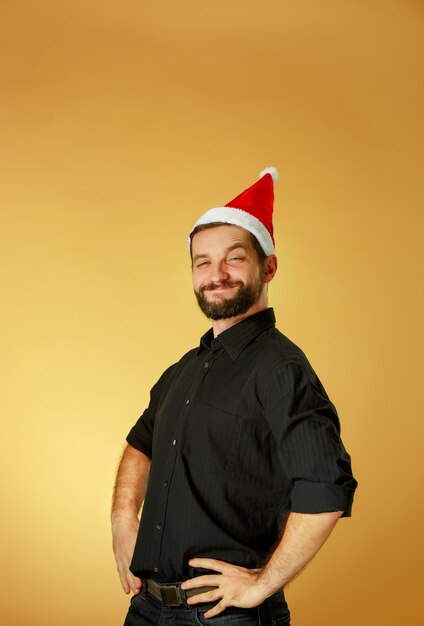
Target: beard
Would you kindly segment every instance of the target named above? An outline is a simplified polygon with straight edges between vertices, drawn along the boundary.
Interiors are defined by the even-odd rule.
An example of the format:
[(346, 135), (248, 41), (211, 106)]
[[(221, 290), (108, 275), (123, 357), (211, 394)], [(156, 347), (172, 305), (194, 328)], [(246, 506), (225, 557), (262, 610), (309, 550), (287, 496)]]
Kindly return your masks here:
[[(244, 314), (258, 301), (262, 291), (262, 286), (261, 277), (258, 277), (252, 284), (246, 284), (241, 281), (237, 281), (223, 280), (218, 283), (210, 283), (202, 287), (195, 293), (199, 307), (208, 319), (216, 320), (234, 317)], [(238, 287), (236, 294), (231, 298), (223, 298), (219, 301), (210, 301), (206, 299), (205, 292), (214, 290), (221, 287)]]

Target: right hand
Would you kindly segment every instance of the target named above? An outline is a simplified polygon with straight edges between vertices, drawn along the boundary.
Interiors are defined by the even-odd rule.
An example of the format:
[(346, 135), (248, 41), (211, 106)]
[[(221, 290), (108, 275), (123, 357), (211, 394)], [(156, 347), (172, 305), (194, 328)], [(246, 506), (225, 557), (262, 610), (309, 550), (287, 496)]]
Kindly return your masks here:
[(141, 591), (142, 581), (137, 577), (133, 576), (129, 568), (132, 559), (139, 527), (139, 521), (137, 516), (116, 516), (112, 522), (113, 548), (119, 575), (124, 592), (127, 594), (131, 591), (135, 596)]

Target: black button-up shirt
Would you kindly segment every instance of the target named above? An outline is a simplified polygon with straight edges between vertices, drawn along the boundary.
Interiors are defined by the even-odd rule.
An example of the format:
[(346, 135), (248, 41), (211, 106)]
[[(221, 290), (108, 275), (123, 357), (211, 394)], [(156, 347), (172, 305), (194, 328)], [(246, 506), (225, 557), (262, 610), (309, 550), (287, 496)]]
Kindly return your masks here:
[(251, 568), (260, 567), (278, 540), (289, 512), (315, 513), (340, 510), (349, 517), (356, 483), (351, 471), (350, 460), (340, 438), (340, 426), (336, 410), (303, 352), (275, 328), (273, 309), (267, 309), (240, 322), (214, 338), (211, 329), (202, 337), (199, 348), (190, 351), (177, 363), (167, 369), (152, 389), (150, 404), (128, 435), (127, 442), (152, 458), (150, 477), (131, 569), (136, 576), (153, 576), (159, 583), (183, 580), (201, 573), (188, 566), (191, 557), (212, 557)]

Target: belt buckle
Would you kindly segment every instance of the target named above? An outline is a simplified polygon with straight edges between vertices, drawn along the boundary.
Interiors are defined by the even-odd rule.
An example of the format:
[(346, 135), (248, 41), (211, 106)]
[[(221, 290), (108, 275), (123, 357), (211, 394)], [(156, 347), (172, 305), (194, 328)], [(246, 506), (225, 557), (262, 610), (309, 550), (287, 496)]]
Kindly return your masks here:
[(162, 602), (165, 606), (179, 606), (182, 604), (181, 599), (179, 587), (172, 585), (167, 586), (161, 586), (160, 590)]

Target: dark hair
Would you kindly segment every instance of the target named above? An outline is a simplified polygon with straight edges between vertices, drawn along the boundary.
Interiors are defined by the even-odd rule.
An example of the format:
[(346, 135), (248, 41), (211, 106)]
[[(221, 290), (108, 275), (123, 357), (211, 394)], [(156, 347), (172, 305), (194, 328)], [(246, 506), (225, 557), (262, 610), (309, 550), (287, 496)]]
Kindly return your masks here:
[[(190, 235), (190, 255), (192, 258), (192, 240), (195, 234), (203, 230), (214, 228), (219, 226), (228, 225), (240, 228), (242, 227), (233, 224), (229, 224), (224, 222), (212, 222), (207, 224), (201, 224), (195, 227)], [(247, 231), (249, 235), (252, 244), (256, 252), (261, 266), (262, 266), (267, 256), (256, 237), (249, 231)]]

